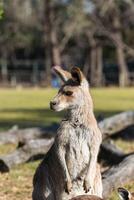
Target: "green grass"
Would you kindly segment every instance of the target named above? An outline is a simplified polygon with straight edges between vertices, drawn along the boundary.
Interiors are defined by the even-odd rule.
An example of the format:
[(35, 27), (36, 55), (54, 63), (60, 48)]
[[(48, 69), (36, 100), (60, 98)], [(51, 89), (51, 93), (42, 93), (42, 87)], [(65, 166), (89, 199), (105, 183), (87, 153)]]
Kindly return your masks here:
[[(53, 89), (28, 89), (22, 90), (20, 89), (16, 90), (12, 90), (6, 89), (8, 90), (0, 90), (0, 129), (7, 129), (12, 126), (16, 124), (21, 127), (25, 127), (41, 125), (48, 125), (55, 122), (59, 122), (59, 121), (63, 113), (58, 113), (52, 112), (49, 108), (49, 102), (56, 93), (57, 91)], [(102, 114), (105, 116), (109, 116), (115, 113), (122, 112), (122, 111), (134, 109), (134, 88), (121, 89), (113, 88), (109, 88), (107, 89), (95, 89), (91, 90), (94, 101), (95, 112), (96, 116)]]
[(37, 90), (39, 89), (28, 89), (26, 90), (0, 90), (0, 128), (2, 129), (6, 129), (10, 127), (15, 124), (19, 125), (21, 127), (25, 127), (41, 125), (47, 125), (53, 122), (59, 121), (58, 120), (58, 116), (61, 114), (52, 113), (52, 112), (49, 108), (49, 102), (51, 98), (55, 95), (56, 91), (51, 89)]
[[(49, 109), (49, 102), (57, 92), (57, 90), (53, 89), (0, 89), (0, 130), (6, 130), (15, 124), (21, 127), (46, 126), (59, 121), (63, 115), (63, 113), (59, 113), (53, 112)], [(0, 174), (0, 200), (31, 200), (32, 182), (32, 178), (35, 170), (39, 162), (33, 162), (31, 163), (27, 163), (23, 165), (16, 166), (9, 174)], [(103, 89), (92, 89), (91, 91), (94, 101), (95, 113), (97, 117), (100, 113), (105, 117), (127, 110), (134, 110), (134, 89), (132, 88), (123, 89), (111, 88), (105, 88)], [(116, 141), (116, 143), (127, 152), (134, 150), (133, 144), (131, 142), (127, 142), (120, 140)], [(0, 154), (5, 154), (13, 151), (16, 147), (16, 145), (0, 145)], [(111, 199), (118, 199), (116, 194), (114, 192)], [(130, 184), (126, 187), (134, 190), (134, 186)]]

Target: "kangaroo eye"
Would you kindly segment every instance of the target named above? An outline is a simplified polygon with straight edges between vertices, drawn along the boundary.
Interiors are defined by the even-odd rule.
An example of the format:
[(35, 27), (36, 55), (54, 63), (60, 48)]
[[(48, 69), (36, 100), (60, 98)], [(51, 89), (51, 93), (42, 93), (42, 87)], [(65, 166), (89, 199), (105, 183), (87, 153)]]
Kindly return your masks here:
[(67, 96), (70, 96), (74, 93), (71, 91), (67, 91), (63, 93)]

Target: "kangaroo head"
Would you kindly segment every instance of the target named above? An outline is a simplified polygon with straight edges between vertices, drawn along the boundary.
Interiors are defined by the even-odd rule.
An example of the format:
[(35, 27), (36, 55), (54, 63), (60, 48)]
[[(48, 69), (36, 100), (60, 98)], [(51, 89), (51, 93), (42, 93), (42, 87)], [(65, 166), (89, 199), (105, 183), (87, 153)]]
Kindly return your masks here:
[(59, 66), (55, 66), (53, 69), (63, 82), (63, 84), (59, 90), (58, 93), (50, 103), (51, 110), (52, 109), (56, 111), (60, 111), (64, 109), (72, 109), (83, 105), (85, 101), (85, 94), (86, 92), (88, 97), (88, 82), (80, 69), (76, 67), (71, 68), (71, 72), (68, 72), (64, 70), (60, 67)]
[(130, 193), (127, 189), (123, 188), (118, 188), (118, 193), (121, 200), (134, 200), (134, 193)]

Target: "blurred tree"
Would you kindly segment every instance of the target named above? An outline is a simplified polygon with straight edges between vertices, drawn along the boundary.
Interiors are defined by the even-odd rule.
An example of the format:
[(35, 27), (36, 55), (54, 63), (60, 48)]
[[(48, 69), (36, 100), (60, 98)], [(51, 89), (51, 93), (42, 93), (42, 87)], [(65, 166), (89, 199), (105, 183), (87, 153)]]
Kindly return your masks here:
[[(134, 12), (134, 5), (132, 0), (99, 0), (101, 1), (93, 0), (43, 0), (27, 0), (15, 0), (13, 1), (7, 0), (3, 2), (3, 8), (4, 16), (0, 21), (0, 43), (1, 47), (0, 52), (0, 56), (4, 61), (2, 65), (2, 73), (6, 80), (7, 72), (8, 74), (6, 60), (15, 61), (18, 57), (18, 50), (21, 49), (24, 55), (20, 59), (32, 59), (43, 58), (45, 65), (45, 72), (46, 74), (45, 81), (50, 83), (51, 65), (63, 65), (66, 69), (69, 66), (76, 64), (81, 67), (89, 80), (92, 86), (101, 86), (104, 81), (104, 77), (103, 73), (105, 54), (102, 52), (109, 52), (110, 58), (107, 58), (108, 62), (112, 59), (114, 63), (114, 51), (116, 56), (119, 70), (119, 85), (123, 87), (129, 84), (129, 75), (127, 63), (127, 59), (134, 58), (134, 52), (133, 48), (134, 44), (133, 38), (134, 30), (134, 24), (133, 20)], [(111, 46), (113, 50), (111, 53)]]
[(88, 1), (84, 0), (76, 1), (69, 1), (68, 10), (67, 8), (68, 17), (67, 26), (65, 22), (65, 32), (68, 32), (69, 35), (67, 38), (69, 38), (69, 36), (77, 38), (79, 39), (77, 40), (83, 40), (84, 43), (83, 37), (86, 38), (86, 42), (88, 45), (87, 52), (88, 50), (87, 56), (85, 59), (85, 63), (83, 69), (83, 70), (85, 74), (89, 79), (92, 86), (101, 86), (102, 84), (103, 71), (102, 52), (102, 46), (99, 38), (96, 33), (96, 26), (93, 20), (92, 21), (93, 14), (93, 10), (94, 10), (92, 1)]
[(118, 65), (119, 69), (119, 85), (122, 87), (127, 86), (129, 83), (128, 68), (126, 62), (125, 54), (125, 50), (127, 50), (127, 51), (131, 49), (133, 51), (129, 46), (124, 43), (124, 39), (123, 35), (125, 24), (130, 25), (131, 17), (128, 21), (128, 19), (124, 19), (125, 14), (129, 12), (129, 10), (131, 14), (134, 13), (132, 10), (131, 6), (134, 6), (131, 0), (130, 1), (122, 0), (124, 1), (118, 0), (120, 1), (112, 0), (99, 0), (101, 1), (94, 0), (95, 9), (94, 13), (94, 17), (96, 25), (98, 26), (98, 29), (101, 33), (102, 34), (107, 37), (112, 41), (116, 48), (116, 52)]
[(37, 10), (39, 6), (38, 7), (33, 4), (33, 1), (28, 1), (24, 0), (23, 2), (20, 0), (15, 0), (13, 1), (7, 0), (3, 2), (3, 4), (4, 16), (0, 22), (1, 29), (0, 30), (0, 44), (1, 46), (0, 53), (2, 61), (2, 76), (6, 83), (8, 74), (7, 64), (7, 60), (12, 60), (15, 66), (16, 54), (16, 50), (19, 49), (24, 49), (24, 53), (27, 54), (32, 48), (34, 42), (35, 45), (35, 37), (37, 41), (38, 39), (37, 33), (40, 28), (39, 18), (37, 14)]
[(46, 77), (48, 77), (48, 81), (47, 79), (48, 82), (50, 78), (50, 75), (51, 71), (50, 70), (52, 65), (61, 65), (61, 55), (59, 43), (58, 38), (58, 28), (59, 28), (58, 24), (59, 18), (58, 20), (57, 15), (58, 11), (59, 13), (60, 5), (57, 6), (57, 2), (50, 0), (49, 1), (45, 0), (44, 1), (44, 31), (45, 49), (45, 54), (46, 72)]

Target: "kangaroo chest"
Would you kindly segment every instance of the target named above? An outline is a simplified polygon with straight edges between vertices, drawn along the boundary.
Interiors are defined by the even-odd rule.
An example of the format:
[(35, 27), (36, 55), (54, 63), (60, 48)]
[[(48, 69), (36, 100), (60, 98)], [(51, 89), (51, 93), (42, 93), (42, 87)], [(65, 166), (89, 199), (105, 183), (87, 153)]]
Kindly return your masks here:
[[(66, 152), (66, 161), (67, 165), (70, 175), (73, 179), (77, 178), (78, 176), (82, 176), (83, 173), (83, 176), (85, 172), (89, 163), (90, 159), (90, 147), (92, 136), (92, 131), (89, 130), (89, 129), (77, 127), (75, 128), (69, 129), (68, 134), (68, 140)], [(78, 173), (82, 172), (81, 173), (81, 174)]]

